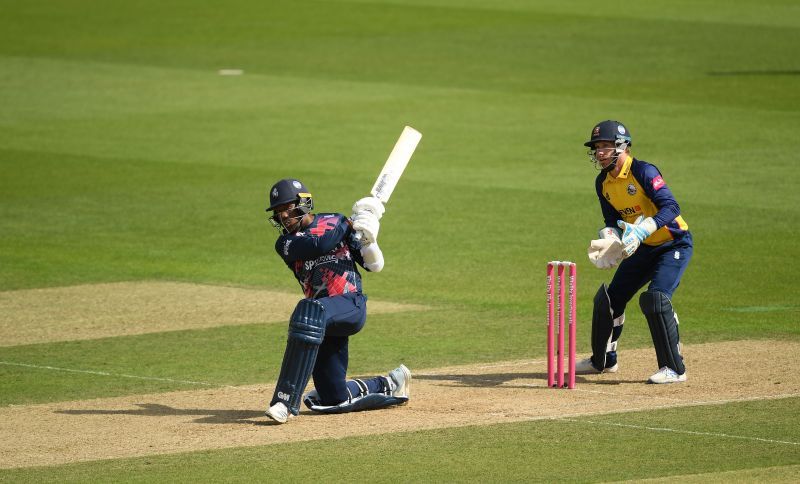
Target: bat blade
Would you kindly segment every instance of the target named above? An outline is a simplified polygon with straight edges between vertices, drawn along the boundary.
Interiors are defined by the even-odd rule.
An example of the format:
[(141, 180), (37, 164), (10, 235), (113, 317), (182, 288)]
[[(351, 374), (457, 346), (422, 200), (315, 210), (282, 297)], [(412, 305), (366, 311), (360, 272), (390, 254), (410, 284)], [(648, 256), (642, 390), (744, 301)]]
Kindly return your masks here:
[(401, 134), (383, 168), (373, 186), (370, 193), (384, 203), (388, 201), (417, 146), (422, 136), (420, 132), (409, 126), (406, 126)]

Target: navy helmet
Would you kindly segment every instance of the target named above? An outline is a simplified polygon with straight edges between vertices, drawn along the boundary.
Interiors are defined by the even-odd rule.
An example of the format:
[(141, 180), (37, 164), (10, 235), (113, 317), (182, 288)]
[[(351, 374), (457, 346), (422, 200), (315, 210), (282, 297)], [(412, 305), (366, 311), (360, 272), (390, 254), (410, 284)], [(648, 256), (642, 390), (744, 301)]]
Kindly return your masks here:
[(313, 200), (311, 195), (303, 183), (295, 179), (282, 179), (272, 186), (269, 193), (269, 199), (270, 205), (266, 210), (268, 213), (283, 205), (293, 203), (294, 205), (291, 214), (283, 220), (277, 212), (268, 217), (269, 222), (282, 234), (288, 233), (290, 227), (295, 225), (293, 221), (288, 227), (285, 222), (300, 220), (313, 209)]
[(306, 213), (313, 209), (313, 203), (312, 196), (304, 184), (298, 180), (294, 179), (282, 179), (273, 185), (269, 193), (269, 200), (270, 204), (266, 211), (272, 211), (277, 207), (289, 203), (294, 203)]
[(590, 140), (584, 143), (584, 146), (592, 148), (597, 141), (605, 141), (614, 142), (617, 147), (624, 144), (626, 148), (632, 146), (631, 136), (627, 128), (620, 122), (613, 120), (605, 120), (594, 126), (591, 133)]

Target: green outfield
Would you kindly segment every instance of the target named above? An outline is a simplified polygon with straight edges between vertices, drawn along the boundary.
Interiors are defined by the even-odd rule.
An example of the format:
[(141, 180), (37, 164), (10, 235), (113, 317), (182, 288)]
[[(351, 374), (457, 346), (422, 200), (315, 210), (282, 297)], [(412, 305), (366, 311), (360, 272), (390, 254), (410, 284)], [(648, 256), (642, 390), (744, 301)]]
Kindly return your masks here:
[[(89, 0), (0, 2), (0, 319), (0, 415), (72, 402), (275, 384), (284, 343), (288, 311), (244, 313), (234, 324), (191, 328), (164, 325), (162, 330), (75, 338), (74, 326), (107, 323), (101, 287), (139, 283), (301, 293), (273, 249), (276, 232), (266, 221), (267, 189), (279, 178), (298, 177), (311, 189), (318, 210), (348, 213), (354, 200), (366, 195), (404, 124), (413, 125), (424, 137), (388, 206), (379, 235), (387, 265), (382, 273), (364, 275), (365, 292), (374, 300), (416, 306), (374, 314), (350, 346), (352, 374), (382, 373), (402, 362), (415, 370), (539, 359), (545, 355), (545, 262), (555, 259), (579, 261), (579, 353), (589, 351), (591, 297), (612, 274), (592, 268), (585, 250), (603, 223), (593, 186), (596, 173), (582, 146), (596, 121), (619, 118), (633, 133), (633, 154), (660, 167), (694, 236), (695, 255), (674, 298), (685, 345), (731, 342), (800, 344), (797, 226), (800, 204), (796, 147), (800, 122), (800, 7), (793, 1), (561, 2), (449, 0), (255, 1), (102, 2)], [(328, 437), (304, 442), (201, 446), (195, 450), (67, 459), (54, 465), (16, 464), (13, 435), (0, 450), (0, 481), (298, 481), (604, 481), (658, 479), (728, 481), (795, 481), (800, 479), (800, 391), (795, 391), (800, 363), (782, 366), (784, 391), (762, 397), (741, 384), (740, 398), (717, 402), (674, 399), (665, 408), (560, 419), (522, 419), (436, 428), (410, 425), (399, 432)], [(44, 327), (36, 316), (62, 289), (87, 288), (65, 303), (84, 311)], [(620, 352), (651, 348), (647, 323), (631, 303)], [(11, 338), (11, 326), (42, 334), (34, 343)], [(262, 402), (241, 419), (259, 423), (269, 395)], [(578, 389), (613, 391), (614, 387), (581, 380)], [(276, 428), (258, 424), (240, 428), (266, 436)], [(740, 381), (757, 381), (759, 362)], [(18, 317), (22, 299), (39, 302)], [(522, 399), (549, 389), (523, 387)], [(191, 311), (192, 304), (176, 296), (175, 306)], [(325, 425), (325, 419), (303, 414), (300, 419)], [(242, 75), (220, 75), (224, 69), (240, 69)], [(406, 408), (389, 414), (402, 421)]]

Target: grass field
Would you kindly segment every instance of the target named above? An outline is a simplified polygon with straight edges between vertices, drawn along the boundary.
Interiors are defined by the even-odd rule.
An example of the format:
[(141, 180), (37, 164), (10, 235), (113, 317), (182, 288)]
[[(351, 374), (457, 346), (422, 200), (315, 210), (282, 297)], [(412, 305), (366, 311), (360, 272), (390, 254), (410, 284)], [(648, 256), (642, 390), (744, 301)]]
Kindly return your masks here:
[[(403, 361), (414, 370), (540, 358), (544, 355), (544, 269), (548, 259), (579, 261), (579, 345), (588, 351), (592, 295), (612, 274), (593, 269), (584, 253), (602, 223), (593, 183), (596, 174), (582, 145), (596, 121), (623, 120), (633, 134), (633, 155), (656, 164), (680, 203), (695, 240), (694, 257), (674, 299), (686, 345), (751, 340), (800, 341), (797, 223), (800, 213), (796, 148), (800, 118), (800, 7), (793, 1), (561, 2), (442, 0), (258, 2), (254, 0), (139, 2), (0, 0), (0, 309), (4, 320), (14, 300), (40, 289), (140, 281), (301, 292), (273, 249), (276, 234), (264, 217), (268, 187), (279, 178), (298, 177), (311, 188), (318, 210), (348, 213), (352, 203), (367, 192), (403, 125), (411, 124), (424, 138), (387, 208), (380, 233), (387, 269), (364, 277), (365, 291), (375, 300), (427, 306), (427, 311), (376, 313), (350, 345), (352, 374), (382, 373)], [(11, 469), (0, 451), (0, 481), (334, 480), (417, 481), (603, 481), (659, 479), (718, 481), (795, 481), (800, 478), (800, 393), (779, 398), (551, 420), (536, 420), (232, 448)], [(287, 313), (256, 315), (245, 324), (73, 340), (67, 327), (41, 344), (13, 344), (0, 332), (0, 409), (195, 389), (275, 383), (285, 339)], [(621, 343), (621, 366), (627, 350), (651, 347), (647, 324), (632, 303)], [(242, 69), (243, 76), (221, 76), (220, 69)], [(572, 461), (568, 469), (553, 467), (558, 460)]]

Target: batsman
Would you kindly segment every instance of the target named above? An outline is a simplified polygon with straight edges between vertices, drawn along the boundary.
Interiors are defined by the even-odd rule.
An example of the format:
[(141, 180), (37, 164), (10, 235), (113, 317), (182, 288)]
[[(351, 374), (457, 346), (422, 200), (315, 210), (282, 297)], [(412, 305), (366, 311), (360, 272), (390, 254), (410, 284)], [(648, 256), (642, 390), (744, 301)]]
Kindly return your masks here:
[[(268, 417), (281, 424), (299, 414), (301, 398), (310, 410), (323, 413), (339, 413), (382, 408), (408, 402), (412, 373), (403, 365), (385, 375), (366, 379), (346, 379), (349, 358), (348, 349), (349, 338), (361, 330), (366, 322), (367, 297), (362, 291), (362, 279), (357, 266), (371, 272), (380, 272), (384, 265), (383, 253), (376, 242), (384, 209), (382, 202), (374, 197), (365, 197), (353, 204), (353, 214), (350, 218), (338, 213), (313, 213), (313, 197), (304, 184), (295, 179), (283, 179), (273, 185), (269, 194), (270, 221), (280, 234), (275, 244), (275, 250), (295, 276), (306, 297), (298, 302), (289, 320), (287, 343), (275, 391), (266, 413)], [(310, 377), (313, 377), (314, 389), (302, 396)]]
[(598, 239), (590, 241), (589, 258), (598, 268), (608, 269), (619, 265), (609, 285), (602, 284), (594, 298), (591, 339), (592, 356), (576, 363), (576, 373), (587, 374), (618, 371), (617, 346), (623, 328), (626, 306), (639, 290), (649, 283), (648, 287), (639, 297), (639, 305), (647, 321), (655, 349), (658, 369), (647, 381), (651, 383), (661, 384), (687, 381), (686, 370), (681, 352), (678, 317), (672, 306), (672, 297), (691, 258), (693, 250), (692, 236), (680, 212), (680, 208), (659, 170), (653, 165), (631, 156), (632, 138), (627, 128), (619, 121), (605, 120), (594, 126), (589, 141), (583, 144), (588, 147), (590, 159), (600, 171), (596, 179), (595, 186), (605, 224)]

